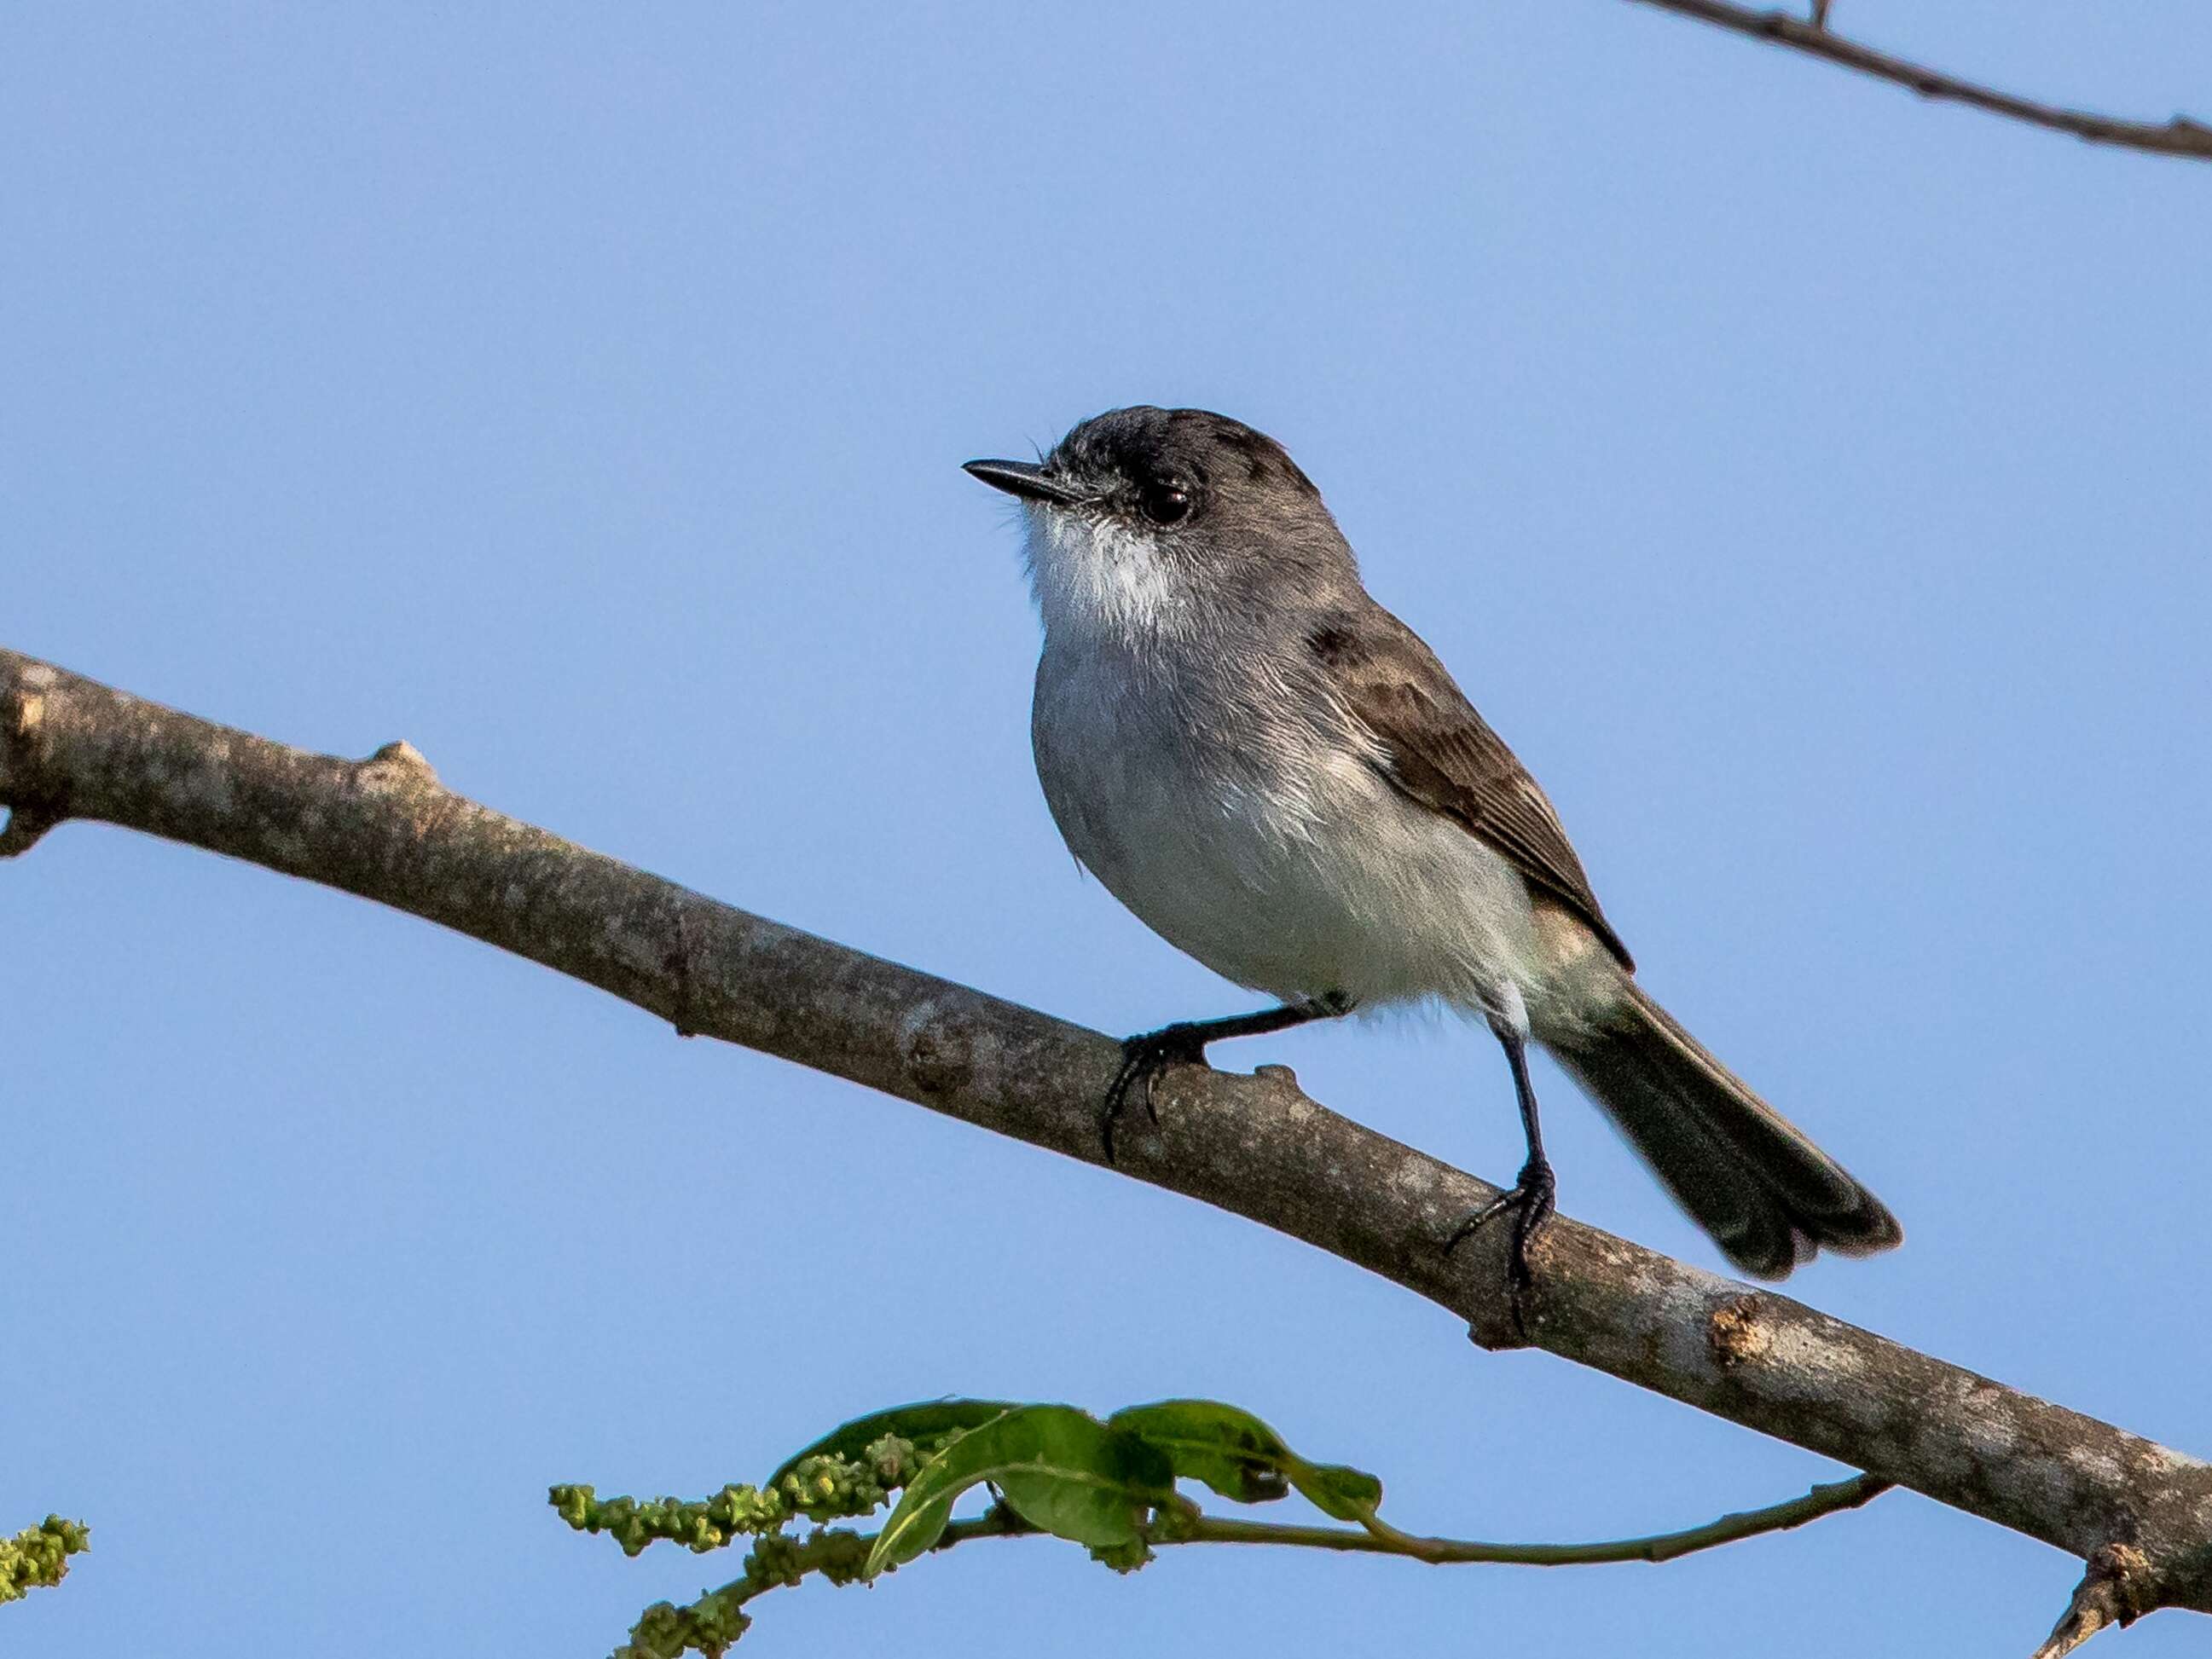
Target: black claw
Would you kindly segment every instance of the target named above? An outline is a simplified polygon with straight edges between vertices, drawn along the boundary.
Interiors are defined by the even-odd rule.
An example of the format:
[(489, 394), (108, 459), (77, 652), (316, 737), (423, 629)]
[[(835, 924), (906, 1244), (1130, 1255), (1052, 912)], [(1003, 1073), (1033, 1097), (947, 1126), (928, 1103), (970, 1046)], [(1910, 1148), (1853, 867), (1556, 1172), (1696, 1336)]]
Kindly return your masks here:
[(1178, 1064), (1204, 1064), (1208, 1033), (1199, 1023), (1182, 1023), (1123, 1040), (1123, 1061), (1102, 1103), (1097, 1118), (1106, 1161), (1114, 1162), (1114, 1138), (1116, 1122), (1135, 1091), (1148, 1119), (1156, 1127), (1159, 1121), (1153, 1093), (1158, 1075), (1170, 1066)]
[(1107, 1162), (1113, 1163), (1115, 1127), (1133, 1090), (1142, 1087), (1140, 1097), (1149, 1120), (1157, 1127), (1158, 1120), (1153, 1093), (1158, 1074), (1173, 1064), (1205, 1065), (1206, 1047), (1214, 1041), (1277, 1032), (1316, 1019), (1338, 1016), (1351, 1010), (1352, 999), (1334, 991), (1317, 999), (1218, 1019), (1179, 1023), (1123, 1041), (1123, 1062), (1099, 1107), (1098, 1123)]
[(1549, 1163), (1540, 1157), (1530, 1160), (1521, 1170), (1514, 1188), (1504, 1193), (1462, 1221), (1445, 1243), (1447, 1255), (1489, 1222), (1510, 1212), (1515, 1218), (1508, 1262), (1509, 1280), (1516, 1295), (1531, 1288), (1534, 1277), (1527, 1257), (1527, 1245), (1555, 1211), (1556, 1180)]

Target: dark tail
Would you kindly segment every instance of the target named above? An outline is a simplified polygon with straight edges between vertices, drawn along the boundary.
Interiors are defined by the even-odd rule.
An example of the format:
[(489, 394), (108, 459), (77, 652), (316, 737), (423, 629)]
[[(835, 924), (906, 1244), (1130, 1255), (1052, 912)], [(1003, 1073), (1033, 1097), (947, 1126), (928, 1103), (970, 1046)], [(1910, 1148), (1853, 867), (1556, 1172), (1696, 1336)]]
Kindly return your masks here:
[(1631, 981), (1626, 996), (1601, 1030), (1576, 1037), (1571, 1047), (1550, 1043), (1558, 1060), (1612, 1117), (1690, 1216), (1713, 1237), (1736, 1267), (1753, 1275), (1779, 1279), (1822, 1247), (1849, 1254), (1874, 1253), (1901, 1243), (1902, 1228), (1877, 1199), (1719, 1062)]

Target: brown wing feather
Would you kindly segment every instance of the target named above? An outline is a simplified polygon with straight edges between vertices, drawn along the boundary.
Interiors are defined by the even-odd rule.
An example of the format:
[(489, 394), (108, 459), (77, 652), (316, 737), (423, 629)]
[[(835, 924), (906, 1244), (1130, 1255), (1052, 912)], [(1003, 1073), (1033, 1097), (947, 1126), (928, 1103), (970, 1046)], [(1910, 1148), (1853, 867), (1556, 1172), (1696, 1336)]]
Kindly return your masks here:
[(1606, 919), (1553, 807), (1523, 766), (1471, 705), (1425, 641), (1378, 606), (1371, 614), (1316, 629), (1307, 636), (1308, 646), (1329, 672), (1332, 687), (1385, 750), (1384, 776), (1407, 797), (1455, 821), (1511, 861), (1534, 889), (1559, 901), (1589, 926), (1626, 969), (1634, 968), (1629, 953)]

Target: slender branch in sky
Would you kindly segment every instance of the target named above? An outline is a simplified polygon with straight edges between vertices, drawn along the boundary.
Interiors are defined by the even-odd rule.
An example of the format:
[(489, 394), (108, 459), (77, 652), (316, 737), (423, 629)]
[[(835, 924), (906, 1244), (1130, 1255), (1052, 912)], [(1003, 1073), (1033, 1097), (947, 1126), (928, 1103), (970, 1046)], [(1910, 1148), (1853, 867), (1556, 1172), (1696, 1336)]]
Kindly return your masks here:
[[(393, 743), (363, 762), (313, 754), (160, 707), (0, 648), (0, 803), (14, 814), (0, 852), (25, 852), (40, 831), (76, 818), (119, 824), (349, 891), (433, 921), (608, 991), (691, 1033), (739, 1042), (1093, 1164), (1103, 1163), (1096, 1108), (1121, 1060), (1121, 1044), (1104, 1036), (741, 911), (483, 807), (447, 789), (416, 750)], [(1416, 1291), (1463, 1320), (1485, 1347), (1539, 1346), (2055, 1545), (2094, 1565), (2125, 1545), (2126, 1614), (2170, 1606), (2212, 1613), (2212, 1466), (1828, 1317), (1782, 1295), (1729, 1281), (1562, 1217), (1532, 1244), (1535, 1286), (1517, 1301), (1507, 1290), (1504, 1234), (1449, 1255), (1443, 1243), (1497, 1188), (1331, 1112), (1304, 1094), (1286, 1068), (1267, 1066), (1251, 1078), (1179, 1066), (1163, 1079), (1158, 1125), (1125, 1136), (1115, 1169), (1273, 1227)]]
[(1717, 0), (1638, 0), (1643, 3), (1767, 41), (1790, 46), (1855, 70), (1905, 87), (1929, 99), (1956, 101), (2023, 122), (2071, 134), (2085, 140), (2163, 155), (2212, 160), (2212, 126), (2179, 113), (2165, 124), (2136, 121), (2035, 102), (1879, 52), (1835, 33), (1827, 25), (1828, 5), (1819, 3), (1809, 18)]

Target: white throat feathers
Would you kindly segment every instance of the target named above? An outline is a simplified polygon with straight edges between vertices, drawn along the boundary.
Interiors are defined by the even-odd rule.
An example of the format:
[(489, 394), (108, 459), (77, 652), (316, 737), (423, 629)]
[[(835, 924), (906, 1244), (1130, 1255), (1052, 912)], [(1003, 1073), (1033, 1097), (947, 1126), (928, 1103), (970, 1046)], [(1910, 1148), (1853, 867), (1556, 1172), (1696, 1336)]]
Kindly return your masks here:
[(1024, 557), (1032, 589), (1047, 634), (1071, 641), (1105, 636), (1133, 639), (1186, 633), (1195, 622), (1188, 574), (1164, 555), (1160, 538), (1122, 520), (1100, 513), (1031, 506), (1025, 512)]

